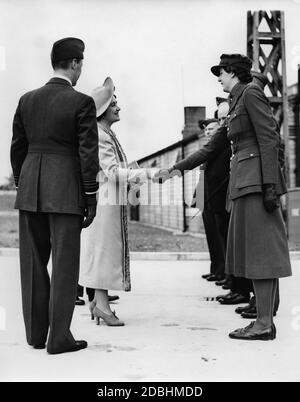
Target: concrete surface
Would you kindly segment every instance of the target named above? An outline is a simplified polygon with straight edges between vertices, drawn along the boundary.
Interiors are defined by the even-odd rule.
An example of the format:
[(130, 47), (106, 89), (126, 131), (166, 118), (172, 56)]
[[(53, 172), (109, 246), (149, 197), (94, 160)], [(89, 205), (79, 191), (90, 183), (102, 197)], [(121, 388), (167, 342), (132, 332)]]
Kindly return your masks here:
[(223, 306), (216, 302), (207, 300), (223, 292), (216, 286), (200, 278), (202, 273), (207, 273), (209, 266), (209, 261), (133, 261), (131, 266), (133, 291), (129, 293), (111, 292), (120, 295), (121, 299), (114, 305), (117, 315), (126, 322), (126, 326), (121, 328), (108, 327), (103, 324), (97, 327), (90, 319), (87, 306), (76, 306), (72, 326), (72, 331), (76, 339), (86, 339), (90, 345), (87, 350), (59, 355), (48, 355), (45, 350), (34, 350), (26, 344), (21, 309), (19, 270), (17, 256), (1, 256), (0, 261), (0, 381), (185, 381), (300, 381), (300, 260), (293, 260), (293, 277), (281, 280), (280, 284), (281, 296), (281, 305), (276, 321), (278, 335), (276, 340), (267, 342), (259, 341), (239, 341), (228, 339), (228, 332), (236, 328), (247, 325), (249, 322), (233, 312), (236, 306)]

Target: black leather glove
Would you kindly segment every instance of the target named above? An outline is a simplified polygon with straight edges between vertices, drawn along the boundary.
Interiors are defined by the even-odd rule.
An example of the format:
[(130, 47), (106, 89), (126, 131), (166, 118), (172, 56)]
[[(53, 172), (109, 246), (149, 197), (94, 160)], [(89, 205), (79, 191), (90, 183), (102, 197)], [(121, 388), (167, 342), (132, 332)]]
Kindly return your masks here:
[(271, 213), (272, 212), (279, 207), (279, 199), (276, 192), (276, 188), (275, 184), (264, 184), (263, 187), (263, 198), (264, 208), (265, 208), (267, 212)]
[(85, 218), (82, 224), (82, 228), (86, 228), (91, 225), (96, 215), (97, 204), (91, 204), (93, 205), (88, 205), (85, 209)]

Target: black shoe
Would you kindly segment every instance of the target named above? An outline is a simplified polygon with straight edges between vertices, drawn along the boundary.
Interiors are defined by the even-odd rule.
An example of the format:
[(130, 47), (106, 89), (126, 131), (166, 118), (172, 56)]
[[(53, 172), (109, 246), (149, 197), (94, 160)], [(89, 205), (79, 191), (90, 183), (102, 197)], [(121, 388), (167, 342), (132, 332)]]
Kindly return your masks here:
[(211, 282), (215, 281), (219, 281), (225, 278), (224, 277), (223, 275), (213, 275), (215, 274), (211, 275), (207, 278), (207, 281)]
[(226, 278), (215, 282), (216, 286), (222, 286), (226, 284), (227, 283), (227, 279)]
[[(257, 317), (257, 311), (255, 307), (253, 308), (252, 309), (245, 312), (241, 313), (241, 317), (243, 318), (250, 319), (256, 319)], [(275, 313), (274, 311), (273, 316), (276, 316), (276, 312)]]
[(204, 279), (206, 279), (213, 274), (209, 273), (207, 274), (203, 274), (201, 277)]
[(241, 317), (243, 318), (250, 319), (256, 319), (257, 317), (257, 313), (256, 311), (254, 312), (245, 312), (241, 313)]
[(232, 288), (232, 284), (230, 283), (225, 283), (222, 287), (222, 289), (227, 290), (231, 289)]
[(218, 301), (226, 296), (226, 294), (222, 295), (217, 295), (215, 299)]
[(220, 303), (226, 305), (231, 305), (245, 303), (249, 302), (249, 297), (236, 293), (235, 295), (234, 293), (232, 297), (224, 298), (219, 300)]
[(45, 349), (46, 347), (45, 343), (40, 343), (42, 344), (36, 344), (32, 345), (34, 349)]
[(233, 293), (232, 291), (228, 292), (227, 294), (221, 295), (216, 296), (216, 300), (225, 299), (230, 297), (234, 294)]
[(237, 307), (235, 310), (235, 311), (237, 314), (241, 314), (248, 311), (248, 310), (252, 309), (252, 306), (249, 304), (248, 304), (245, 306)]
[(87, 348), (88, 345), (86, 341), (82, 340), (77, 340), (74, 345), (66, 349), (53, 351), (48, 350), (47, 352), (50, 354), (59, 354), (69, 352), (78, 351), (82, 349)]
[(118, 300), (119, 300), (119, 296), (115, 295), (108, 295), (108, 301), (111, 302)]
[(81, 305), (79, 306), (85, 305), (85, 301), (84, 300), (79, 298), (80, 297), (76, 297), (75, 305)]
[(259, 332), (253, 333), (249, 332), (249, 331), (253, 326), (255, 322), (253, 321), (251, 324), (244, 328), (241, 328), (234, 331), (229, 334), (229, 337), (233, 339), (250, 340), (272, 340), (276, 338), (276, 328), (274, 324), (269, 328)]
[(255, 297), (252, 297), (247, 305), (242, 307), (237, 307), (235, 310), (236, 313), (240, 314), (244, 312), (252, 311), (253, 308), (257, 309), (256, 308), (256, 301)]

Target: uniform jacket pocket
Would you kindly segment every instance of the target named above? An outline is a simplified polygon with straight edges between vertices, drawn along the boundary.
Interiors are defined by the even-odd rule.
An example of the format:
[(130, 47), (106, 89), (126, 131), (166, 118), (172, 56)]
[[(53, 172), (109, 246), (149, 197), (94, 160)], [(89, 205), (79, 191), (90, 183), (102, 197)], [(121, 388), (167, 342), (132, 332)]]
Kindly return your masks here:
[(262, 185), (262, 180), (261, 165), (260, 154), (257, 152), (246, 151), (248, 152), (242, 152), (237, 155), (238, 161), (236, 168), (236, 178), (234, 187), (239, 189), (244, 187)]

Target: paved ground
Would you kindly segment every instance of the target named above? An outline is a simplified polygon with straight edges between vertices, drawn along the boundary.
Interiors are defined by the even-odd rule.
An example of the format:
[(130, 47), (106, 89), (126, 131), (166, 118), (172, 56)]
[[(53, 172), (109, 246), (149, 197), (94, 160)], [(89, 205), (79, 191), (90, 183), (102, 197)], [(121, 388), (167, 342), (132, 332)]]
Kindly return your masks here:
[[(234, 313), (234, 306), (222, 306), (214, 301), (205, 301), (206, 297), (213, 297), (220, 293), (218, 287), (201, 279), (201, 274), (208, 270), (208, 261), (132, 261), (133, 292), (129, 293), (119, 293), (121, 300), (114, 306), (118, 315), (128, 324), (122, 328), (114, 328), (103, 325), (97, 326), (89, 318), (87, 306), (76, 307), (73, 321), (72, 330), (77, 339), (86, 339), (89, 343), (89, 348), (79, 352), (53, 356), (48, 355), (44, 350), (35, 350), (28, 346), (25, 341), (20, 301), (18, 261), (16, 257), (0, 257), (0, 329), (0, 381), (152, 381), (300, 381), (300, 375), (300, 260), (293, 260), (294, 277), (281, 281), (281, 306), (276, 322), (279, 337), (274, 341), (264, 342), (260, 341), (250, 342), (229, 340), (227, 333), (231, 330), (249, 323)], [(6, 314), (5, 323), (2, 317)]]

